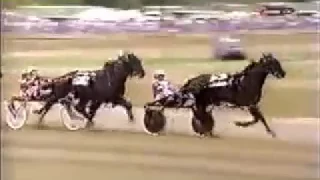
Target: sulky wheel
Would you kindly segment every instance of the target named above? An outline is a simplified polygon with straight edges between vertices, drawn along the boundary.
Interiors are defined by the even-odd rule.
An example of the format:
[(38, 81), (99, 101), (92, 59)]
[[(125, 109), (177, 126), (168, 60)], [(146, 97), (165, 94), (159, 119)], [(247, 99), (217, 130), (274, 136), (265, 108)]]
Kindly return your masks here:
[[(62, 106), (60, 110), (60, 117), (64, 126), (69, 130), (72, 131), (76, 131), (84, 128), (86, 124), (86, 120), (84, 118), (74, 115), (70, 114), (67, 109), (63, 106)], [(74, 113), (76, 112), (71, 112)]]
[[(206, 113), (197, 116), (197, 118), (194, 114), (192, 118), (192, 123), (191, 123), (193, 131), (198, 135), (200, 136), (207, 135), (212, 135), (212, 131), (214, 126), (214, 120), (211, 114), (212, 113), (204, 112)], [(202, 118), (202, 122), (200, 119), (198, 118)]]
[(202, 135), (203, 134), (203, 130), (201, 129), (203, 129), (202, 124), (200, 121), (200, 120), (193, 116), (192, 119), (192, 128), (194, 132), (198, 135)]
[(163, 110), (151, 109), (147, 108), (145, 109), (144, 122), (144, 128), (145, 132), (151, 135), (157, 135), (162, 131), (163, 131), (166, 125), (166, 118), (164, 114)]
[(25, 124), (28, 117), (28, 112), (26, 103), (24, 102), (15, 103), (15, 108), (10, 107), (9, 103), (5, 101), (4, 103), (6, 120), (7, 125), (12, 129), (15, 130), (21, 129), (24, 125)]

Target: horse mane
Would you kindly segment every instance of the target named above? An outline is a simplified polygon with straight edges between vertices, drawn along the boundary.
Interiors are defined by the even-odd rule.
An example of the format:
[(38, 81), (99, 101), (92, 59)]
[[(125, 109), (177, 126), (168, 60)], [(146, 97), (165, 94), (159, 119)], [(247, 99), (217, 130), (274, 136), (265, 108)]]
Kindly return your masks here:
[(110, 61), (106, 61), (103, 66), (103, 69), (105, 69), (115, 65), (117, 61), (118, 63), (118, 60), (117, 60), (108, 60)]
[[(121, 59), (106, 61), (103, 66), (103, 70), (106, 71), (106, 70), (113, 75), (117, 72), (120, 70), (118, 69), (120, 64), (122, 64), (124, 66), (130, 62), (124, 59), (120, 58)], [(131, 75), (132, 74), (128, 75), (131, 76)], [(121, 63), (122, 62), (124, 63)]]
[(246, 73), (251, 70), (257, 65), (260, 63), (258, 62), (252, 61), (241, 71), (244, 73)]
[(258, 65), (265, 62), (266, 61), (271, 60), (269, 59), (273, 58), (273, 55), (271, 53), (265, 54), (263, 53), (258, 62), (257, 62), (253, 60), (251, 60), (250, 64), (247, 65), (242, 72), (245, 73), (246, 73), (251, 70)]

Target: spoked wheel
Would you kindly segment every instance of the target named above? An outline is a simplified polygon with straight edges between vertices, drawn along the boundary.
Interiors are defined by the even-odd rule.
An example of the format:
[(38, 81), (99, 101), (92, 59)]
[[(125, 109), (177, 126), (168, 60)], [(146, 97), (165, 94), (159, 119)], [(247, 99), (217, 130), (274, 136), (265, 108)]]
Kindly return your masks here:
[(72, 112), (73, 110), (72, 114), (68, 112), (68, 110), (64, 107), (62, 106), (60, 110), (60, 117), (62, 121), (62, 122), (67, 129), (71, 131), (75, 131), (81, 129), (83, 129), (86, 125), (86, 120), (75, 113), (73, 109)]
[(27, 106), (26, 102), (23, 102), (15, 103), (15, 106), (14, 110), (6, 100), (4, 103), (6, 119), (7, 126), (8, 125), (11, 129), (16, 130), (21, 129), (24, 125), (25, 124), (28, 117), (28, 113)]
[(145, 109), (144, 122), (144, 129), (147, 134), (154, 135), (159, 135), (159, 133), (163, 131), (166, 125), (166, 118), (164, 114), (163, 110), (153, 109), (147, 108)]

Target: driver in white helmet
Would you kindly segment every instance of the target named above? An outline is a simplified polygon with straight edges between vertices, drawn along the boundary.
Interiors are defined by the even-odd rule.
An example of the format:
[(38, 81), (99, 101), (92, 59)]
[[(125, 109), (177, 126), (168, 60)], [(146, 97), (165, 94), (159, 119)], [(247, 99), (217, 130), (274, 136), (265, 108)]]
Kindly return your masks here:
[(176, 94), (177, 90), (171, 83), (171, 82), (165, 79), (165, 72), (162, 70), (156, 70), (154, 73), (154, 77), (153, 75), (154, 80), (152, 84), (153, 96), (155, 100), (157, 100), (161, 99), (165, 97), (172, 96)]
[(24, 85), (28, 86), (33, 84), (37, 84), (40, 78), (38, 71), (35, 67), (28, 67), (27, 69), (22, 72), (22, 75), (20, 81), (21, 84)]

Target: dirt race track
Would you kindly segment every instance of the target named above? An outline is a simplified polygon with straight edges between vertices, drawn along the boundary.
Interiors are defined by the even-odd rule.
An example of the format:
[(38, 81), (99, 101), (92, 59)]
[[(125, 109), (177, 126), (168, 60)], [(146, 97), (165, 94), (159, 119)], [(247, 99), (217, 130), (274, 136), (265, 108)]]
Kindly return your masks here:
[[(249, 118), (242, 112), (235, 112), (219, 111), (215, 113), (217, 123), (216, 132), (223, 137), (216, 139), (209, 138), (201, 139), (184, 135), (193, 134), (191, 130), (189, 112), (185, 111), (167, 111), (168, 122), (167, 127), (167, 135), (157, 137), (149, 136), (143, 133), (131, 133), (142, 131), (142, 109), (138, 108), (134, 110), (137, 120), (135, 124), (128, 123), (126, 116), (120, 107), (112, 110), (104, 109), (99, 111), (97, 117), (95, 131), (82, 130), (77, 132), (69, 132), (62, 127), (59, 118), (59, 106), (56, 106), (48, 115), (45, 122), (49, 127), (44, 130), (38, 130), (30, 126), (18, 131), (4, 130), (4, 142), (3, 161), (5, 165), (5, 179), (29, 180), (45, 179), (49, 180), (64, 179), (136, 179), (167, 179), (171, 180), (182, 179), (235, 179), (239, 180), (262, 179), (278, 180), (291, 179), (317, 179), (319, 175), (319, 156), (318, 152), (319, 132), (319, 120), (275, 119), (269, 122), (278, 134), (278, 139), (273, 139), (266, 134), (260, 123), (251, 128), (244, 129), (236, 127), (231, 122), (235, 120), (246, 120)], [(30, 117), (29, 125), (35, 123), (35, 117)], [(121, 131), (111, 131), (106, 129), (123, 130)]]
[[(247, 129), (235, 127), (232, 122), (236, 120), (247, 120), (251, 118), (243, 111), (215, 110), (216, 132), (222, 138), (200, 138), (192, 136), (190, 112), (184, 111), (166, 111), (168, 122), (165, 134), (158, 137), (150, 136), (143, 132), (142, 120), (143, 110), (135, 107), (136, 124), (129, 124), (123, 109), (99, 110), (94, 130), (66, 131), (59, 119), (59, 107), (57, 106), (45, 117), (45, 124), (49, 127), (40, 130), (33, 127), (37, 117), (31, 116), (27, 126), (17, 131), (10, 130), (2, 123), (2, 179), (9, 180), (163, 180), (309, 180), (320, 179), (319, 148), (319, 119), (291, 118), (267, 118), (270, 125), (279, 136), (274, 140), (267, 134), (260, 123)], [(26, 66), (33, 65), (38, 66), (46, 75), (55, 76), (69, 70), (100, 66), (107, 58), (114, 56), (119, 49), (129, 49), (146, 59), (146, 69), (150, 72), (159, 68), (165, 69), (176, 82), (181, 82), (190, 74), (225, 70), (236, 71), (237, 66), (241, 67), (245, 64), (234, 63), (226, 65), (218, 62), (210, 63), (204, 60), (211, 57), (212, 45), (210, 36), (192, 36), (188, 35), (160, 36), (131, 35), (125, 34), (116, 36), (112, 34), (94, 38), (71, 40), (25, 39), (7, 38), (5, 42), (3, 68), (5, 72), (3, 85), (7, 99), (17, 89), (16, 78)], [(248, 34), (241, 37), (250, 57), (257, 58), (264, 52), (271, 52), (284, 61), (289, 73), (289, 80), (269, 86), (268, 101), (263, 109), (266, 115), (284, 117), (298, 117), (302, 116), (319, 117), (317, 100), (318, 92), (315, 85), (319, 80), (318, 61), (319, 57), (318, 44), (315, 40), (316, 34), (297, 34), (287, 35), (283, 34), (279, 35)], [(128, 84), (128, 97), (139, 105), (146, 102), (151, 80), (150, 76), (141, 82), (135, 81)], [(311, 85), (301, 84), (309, 81)]]

